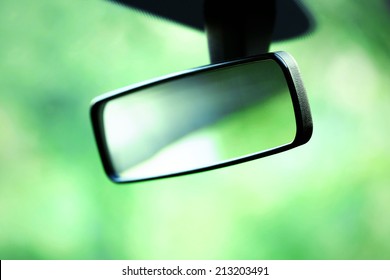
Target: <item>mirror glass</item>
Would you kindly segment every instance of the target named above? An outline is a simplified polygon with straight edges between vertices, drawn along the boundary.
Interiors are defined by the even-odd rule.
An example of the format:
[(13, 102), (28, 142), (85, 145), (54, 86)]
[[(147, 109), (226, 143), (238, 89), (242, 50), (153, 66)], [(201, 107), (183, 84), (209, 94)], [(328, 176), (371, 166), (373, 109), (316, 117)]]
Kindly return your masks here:
[(102, 109), (103, 127), (107, 153), (115, 176), (121, 180), (138, 180), (143, 178), (156, 177), (207, 167), (291, 143), (296, 135), (296, 125), (292, 101), (287, 82), (280, 65), (272, 59), (262, 60), (198, 71), (137, 88), (108, 100)]

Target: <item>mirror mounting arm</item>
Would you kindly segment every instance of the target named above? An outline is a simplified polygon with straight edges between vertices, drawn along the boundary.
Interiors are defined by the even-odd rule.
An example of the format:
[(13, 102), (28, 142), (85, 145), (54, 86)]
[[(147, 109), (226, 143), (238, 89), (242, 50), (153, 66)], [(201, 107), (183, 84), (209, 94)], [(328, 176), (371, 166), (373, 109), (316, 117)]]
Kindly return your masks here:
[(235, 1), (213, 0), (204, 0), (204, 16), (205, 28), (207, 36), (210, 59), (211, 63), (218, 63), (243, 58), (268, 52), (271, 41), (275, 23), (276, 15), (276, 0), (265, 0), (261, 1), (245, 0)]

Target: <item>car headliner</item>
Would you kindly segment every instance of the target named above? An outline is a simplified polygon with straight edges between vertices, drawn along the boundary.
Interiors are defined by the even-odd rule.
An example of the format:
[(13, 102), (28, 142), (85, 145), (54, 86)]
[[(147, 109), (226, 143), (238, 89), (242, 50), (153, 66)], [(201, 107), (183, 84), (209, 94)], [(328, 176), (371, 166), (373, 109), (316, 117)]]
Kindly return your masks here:
[[(203, 6), (204, 0), (194, 0), (190, 1), (176, 0), (166, 0), (162, 1), (148, 0), (107, 0), (113, 2), (114, 2), (152, 14), (167, 19), (172, 20), (181, 24), (203, 31), (204, 27)], [(276, 0), (277, 13), (275, 27), (272, 39), (274, 41), (279, 41), (289, 39), (307, 34), (309, 32), (314, 28), (315, 24), (314, 20), (309, 11), (297, 0)]]

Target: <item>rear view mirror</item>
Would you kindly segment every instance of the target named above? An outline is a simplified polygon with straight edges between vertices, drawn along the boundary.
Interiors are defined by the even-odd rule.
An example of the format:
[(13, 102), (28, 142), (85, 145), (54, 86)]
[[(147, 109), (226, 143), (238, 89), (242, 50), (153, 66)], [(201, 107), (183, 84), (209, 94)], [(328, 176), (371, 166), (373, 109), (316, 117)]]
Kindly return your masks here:
[(115, 182), (131, 182), (191, 173), (222, 167), (278, 153), (306, 143), (311, 138), (312, 124), (308, 102), (296, 63), (290, 55), (284, 52), (276, 52), (235, 61), (206, 66), (171, 75), (111, 92), (96, 99), (91, 108), (91, 114), (94, 132), (104, 168), (108, 176)]

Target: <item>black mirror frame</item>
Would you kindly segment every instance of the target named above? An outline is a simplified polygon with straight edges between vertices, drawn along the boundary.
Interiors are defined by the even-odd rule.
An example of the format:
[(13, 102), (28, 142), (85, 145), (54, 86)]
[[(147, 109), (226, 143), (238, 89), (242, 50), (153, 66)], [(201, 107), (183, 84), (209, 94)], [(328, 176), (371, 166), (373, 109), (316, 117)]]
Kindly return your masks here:
[[(189, 174), (221, 168), (272, 155), (283, 152), (304, 144), (310, 140), (313, 129), (311, 114), (309, 104), (297, 64), (292, 56), (285, 52), (275, 52), (250, 57), (233, 61), (225, 62), (198, 67), (140, 83), (115, 90), (94, 99), (91, 106), (90, 113), (94, 135), (105, 172), (110, 179), (116, 183), (122, 183), (137, 182)], [(117, 176), (111, 162), (104, 134), (104, 128), (101, 121), (105, 104), (112, 99), (137, 91), (143, 88), (159, 84), (160, 83), (206, 71), (249, 62), (267, 59), (271, 59), (277, 62), (280, 66), (285, 76), (289, 88), (295, 116), (296, 126), (296, 134), (294, 140), (290, 143), (280, 146), (248, 155), (207, 166), (190, 170), (144, 178), (128, 179), (124, 179)]]

